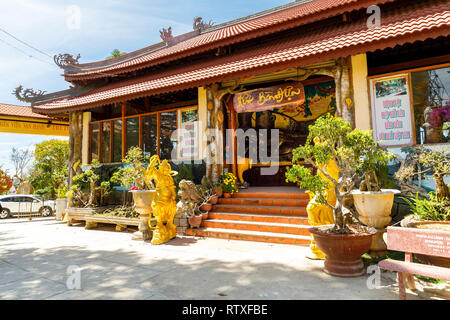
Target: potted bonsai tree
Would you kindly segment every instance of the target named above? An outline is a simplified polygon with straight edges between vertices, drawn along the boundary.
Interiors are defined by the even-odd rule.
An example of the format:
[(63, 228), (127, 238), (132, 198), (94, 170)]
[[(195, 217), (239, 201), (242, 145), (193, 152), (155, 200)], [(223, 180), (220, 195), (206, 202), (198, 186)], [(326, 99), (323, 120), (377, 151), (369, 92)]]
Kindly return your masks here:
[[(406, 187), (401, 191), (407, 195), (412, 195), (415, 191), (415, 196), (411, 198), (402, 197), (410, 206), (411, 215), (402, 220), (401, 224), (403, 227), (432, 229), (439, 230), (450, 234), (450, 187), (444, 182), (444, 177), (450, 175), (450, 154), (446, 151), (434, 151), (421, 147), (414, 150), (409, 150), (410, 162), (413, 166), (407, 164), (399, 159), (402, 165), (395, 175), (401, 185)], [(420, 262), (433, 265), (450, 268), (450, 258), (429, 255), (415, 254), (415, 256)], [(435, 181), (436, 187), (436, 191), (427, 193), (419, 189), (423, 174), (430, 174)], [(413, 177), (417, 177), (419, 181), (419, 186), (412, 188), (405, 182)]]
[(128, 150), (126, 156), (122, 159), (123, 167), (116, 171), (113, 176), (112, 181), (121, 183), (124, 188), (124, 205), (126, 201), (126, 190), (129, 189), (133, 196), (134, 206), (134, 210), (140, 214), (140, 218), (139, 231), (133, 235), (133, 240), (147, 240), (151, 239), (151, 231), (149, 225), (149, 219), (151, 216), (152, 210), (151, 205), (153, 197), (155, 193), (155, 188), (151, 180), (144, 179), (144, 176), (146, 169), (143, 162), (150, 157), (144, 157), (142, 150), (138, 147), (133, 147)]
[(373, 257), (377, 257), (384, 256), (387, 252), (387, 246), (383, 239), (383, 235), (386, 230), (387, 225), (392, 221), (391, 212), (394, 201), (395, 194), (399, 194), (401, 190), (391, 189), (381, 189), (380, 180), (377, 175), (378, 168), (387, 167), (387, 162), (393, 159), (393, 155), (384, 150), (374, 141), (371, 131), (362, 132), (355, 131), (349, 136), (356, 140), (352, 143), (354, 155), (358, 161), (356, 164), (356, 171), (363, 179), (359, 186), (359, 190), (354, 190), (351, 192), (358, 215), (358, 219), (367, 226), (377, 228), (377, 233), (372, 239), (372, 243), (369, 254)]
[[(335, 224), (319, 226), (308, 229), (314, 236), (317, 245), (325, 254), (324, 271), (332, 275), (347, 277), (360, 276), (364, 274), (364, 267), (361, 256), (369, 250), (372, 241), (372, 237), (377, 231), (372, 228), (353, 224), (354, 220), (353, 213), (346, 204), (347, 200), (356, 184), (362, 161), (361, 157), (364, 152), (362, 142), (370, 139), (371, 133), (357, 129), (352, 130), (351, 125), (340, 118), (336, 118), (331, 115), (326, 115), (316, 120), (315, 124), (309, 127), (309, 134), (305, 145), (293, 150), (292, 166), (286, 173), (287, 182), (293, 182), (298, 184), (300, 188), (306, 188), (316, 195), (317, 201), (326, 205), (332, 209)], [(300, 160), (318, 170), (333, 184), (336, 197), (335, 205), (327, 202), (326, 192), (329, 187), (329, 183), (319, 175), (314, 175), (310, 169), (298, 163)], [(326, 164), (333, 159), (339, 171), (337, 180), (327, 171)], [(320, 139), (319, 143), (312, 144), (314, 138)]]

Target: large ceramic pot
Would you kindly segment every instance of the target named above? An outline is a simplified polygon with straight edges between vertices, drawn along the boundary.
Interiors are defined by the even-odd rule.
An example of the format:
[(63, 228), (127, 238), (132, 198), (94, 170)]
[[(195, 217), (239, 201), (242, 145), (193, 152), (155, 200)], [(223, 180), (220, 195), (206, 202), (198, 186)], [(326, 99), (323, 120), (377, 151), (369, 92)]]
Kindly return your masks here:
[(309, 232), (314, 235), (315, 241), (320, 250), (324, 252), (326, 256), (324, 263), (324, 271), (331, 275), (342, 277), (357, 277), (365, 274), (364, 265), (361, 256), (369, 250), (372, 242), (372, 237), (376, 232), (375, 228), (363, 227), (355, 227), (360, 228), (364, 231), (363, 233), (349, 234), (334, 234), (321, 231), (325, 228), (332, 227), (332, 225), (323, 225), (325, 226), (309, 228)]
[(57, 199), (56, 200), (56, 206), (55, 210), (56, 220), (60, 221), (63, 219), (63, 215), (68, 205), (68, 199), (66, 198), (59, 198)]
[(374, 257), (379, 257), (385, 255), (387, 252), (387, 246), (383, 239), (383, 235), (386, 231), (386, 228), (391, 221), (391, 212), (395, 194), (399, 194), (400, 190), (388, 189), (383, 189), (380, 191), (365, 191), (353, 190), (351, 194), (353, 194), (354, 204), (359, 215), (359, 220), (366, 225), (377, 229), (377, 234), (373, 237), (369, 254)]
[[(450, 221), (409, 221), (405, 219), (402, 221), (402, 225), (406, 227), (413, 228), (425, 229), (442, 230), (448, 232), (450, 235)], [(438, 266), (448, 268), (450, 268), (450, 258), (444, 257), (427, 255), (414, 253), (415, 258), (422, 263), (430, 265)]]
[(140, 215), (139, 231), (133, 234), (133, 240), (149, 240), (152, 238), (152, 234), (151, 230), (149, 226), (149, 219), (151, 215), (152, 211), (151, 204), (156, 190), (132, 190), (133, 199), (135, 204), (135, 209)]

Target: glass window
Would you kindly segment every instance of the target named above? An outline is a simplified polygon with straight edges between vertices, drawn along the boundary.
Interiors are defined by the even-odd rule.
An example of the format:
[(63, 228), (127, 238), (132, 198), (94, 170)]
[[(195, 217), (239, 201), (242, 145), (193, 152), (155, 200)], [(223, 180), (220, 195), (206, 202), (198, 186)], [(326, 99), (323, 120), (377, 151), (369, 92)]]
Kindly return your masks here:
[(160, 159), (172, 159), (172, 152), (176, 147), (176, 140), (172, 140), (172, 134), (177, 128), (177, 114), (176, 110), (171, 112), (165, 112), (160, 114)]
[(416, 144), (446, 143), (450, 141), (449, 133), (450, 129), (450, 68), (442, 68), (411, 73), (412, 92), (413, 98), (415, 123), (416, 137)]
[(122, 158), (122, 120), (115, 120), (114, 122), (113, 135), (113, 162), (121, 162)]
[(135, 118), (130, 118), (126, 119), (126, 150), (128, 151), (131, 147), (135, 146), (139, 146), (139, 117), (133, 117)]
[(99, 124), (97, 123), (91, 125), (91, 135), (90, 140), (91, 138), (90, 144), (91, 148), (90, 153), (91, 151), (91, 160), (95, 159), (99, 159), (98, 149), (99, 145)]
[(153, 114), (142, 117), (143, 124), (142, 125), (142, 148), (145, 155), (153, 155), (157, 154), (157, 114)]
[(102, 157), (101, 162), (104, 163), (108, 163), (110, 162), (110, 158), (111, 152), (110, 146), (111, 140), (110, 142), (111, 136), (111, 127), (110, 122), (103, 122), (102, 125), (102, 151), (101, 153)]

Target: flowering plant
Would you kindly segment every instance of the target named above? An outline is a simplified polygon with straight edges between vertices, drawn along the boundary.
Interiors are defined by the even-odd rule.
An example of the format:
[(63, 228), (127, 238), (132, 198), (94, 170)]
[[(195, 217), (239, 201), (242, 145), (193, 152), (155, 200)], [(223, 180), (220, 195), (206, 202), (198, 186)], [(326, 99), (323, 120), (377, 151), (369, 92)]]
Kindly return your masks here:
[(231, 193), (231, 194), (239, 192), (236, 184), (236, 176), (233, 174), (229, 172), (223, 172), (221, 176), (221, 185), (223, 192), (227, 193)]
[(439, 128), (443, 126), (443, 123), (448, 122), (450, 121), (450, 101), (446, 103), (446, 104), (439, 108), (432, 111), (430, 115), (430, 121), (429, 121), (432, 126), (435, 127)]

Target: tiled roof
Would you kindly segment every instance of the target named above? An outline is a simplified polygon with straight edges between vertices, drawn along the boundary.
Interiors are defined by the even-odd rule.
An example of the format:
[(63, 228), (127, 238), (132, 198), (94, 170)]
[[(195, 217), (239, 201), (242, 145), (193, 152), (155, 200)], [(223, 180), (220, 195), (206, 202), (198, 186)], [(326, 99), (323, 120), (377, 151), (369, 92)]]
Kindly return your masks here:
[(179, 90), (255, 74), (278, 71), (283, 69), (337, 58), (359, 53), (392, 47), (398, 44), (420, 40), (424, 40), (429, 37), (436, 37), (450, 34), (450, 4), (446, 2), (439, 2), (426, 7), (412, 5), (383, 18), (381, 27), (374, 29), (368, 29), (366, 25), (359, 22), (353, 24), (313, 31), (305, 34), (293, 40), (277, 43), (235, 56), (220, 58), (205, 64), (190, 65), (173, 71), (144, 77), (107, 86), (75, 98), (65, 99), (33, 107), (36, 112), (55, 113), (63, 111), (87, 109), (95, 106), (148, 95)]
[(28, 118), (45, 119), (49, 119), (49, 117), (48, 116), (36, 113), (33, 112), (31, 107), (27, 106), (12, 105), (8, 104), (4, 104), (0, 103), (0, 117), (3, 116), (13, 117)]
[(302, 25), (323, 19), (356, 9), (365, 8), (373, 4), (377, 4), (394, 1), (392, 0), (316, 0), (305, 3), (301, 2), (286, 9), (232, 24), (226, 24), (222, 27), (217, 28), (181, 42), (169, 47), (158, 45), (152, 46), (150, 52), (145, 53), (143, 49), (137, 51), (140, 55), (129, 53), (130, 58), (126, 61), (127, 57), (122, 57), (116, 60), (105, 61), (77, 66), (78, 71), (65, 74), (65, 79), (69, 81), (103, 77), (132, 71), (173, 60), (217, 47), (226, 45), (291, 28), (295, 26)]

